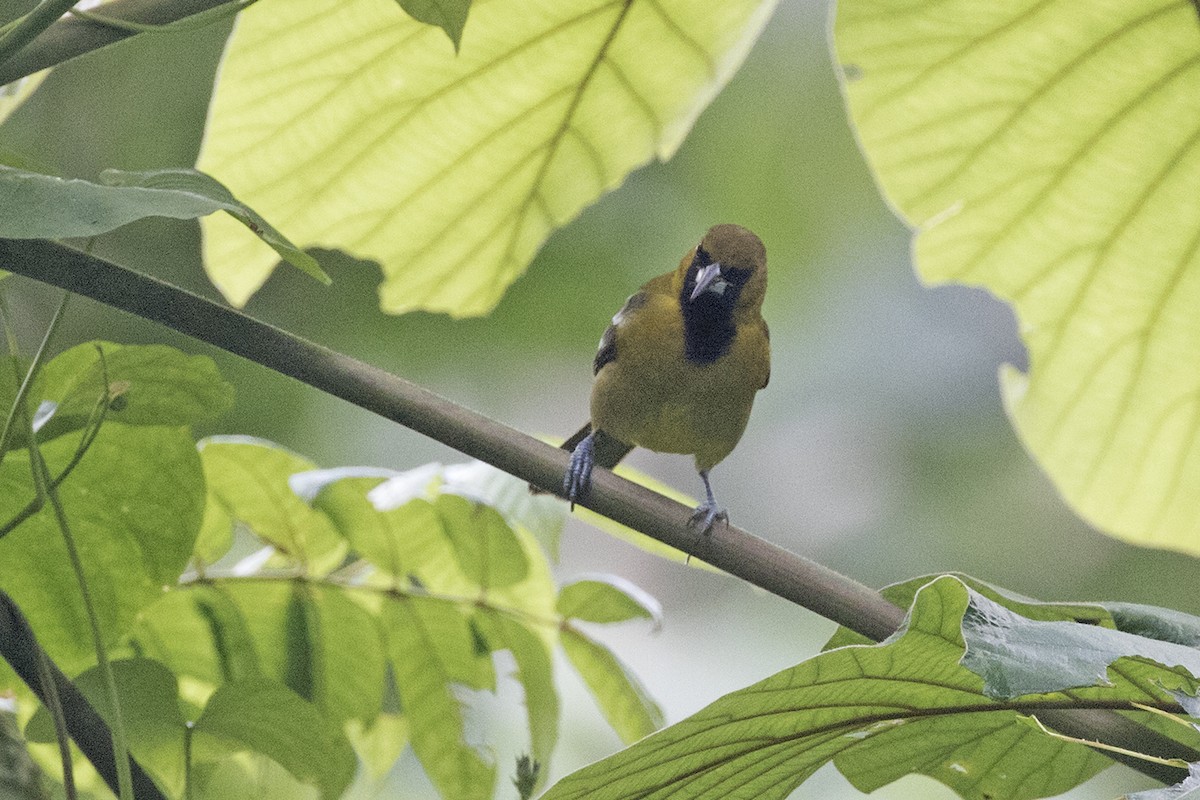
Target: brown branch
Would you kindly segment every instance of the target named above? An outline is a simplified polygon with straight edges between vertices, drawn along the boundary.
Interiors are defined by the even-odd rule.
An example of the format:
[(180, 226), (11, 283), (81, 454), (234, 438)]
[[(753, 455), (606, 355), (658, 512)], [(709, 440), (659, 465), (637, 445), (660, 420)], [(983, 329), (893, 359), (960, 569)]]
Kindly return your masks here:
[[(0, 239), (0, 267), (83, 295), (150, 320), (253, 361), (393, 421), (538, 486), (559, 494), (568, 457), (567, 453), (456, 404), (410, 382), (171, 285), (52, 241)], [(735, 527), (718, 526), (710, 535), (699, 536), (688, 525), (692, 509), (604, 470), (597, 470), (589, 495), (582, 505), (870, 638), (878, 642), (897, 631), (905, 612), (862, 584)], [(1200, 752), (1109, 711), (1081, 709), (1042, 712), (1043, 721), (1068, 735), (1169, 758), (1200, 761)], [(1166, 783), (1178, 783), (1188, 771), (1130, 760), (1129, 765)]]

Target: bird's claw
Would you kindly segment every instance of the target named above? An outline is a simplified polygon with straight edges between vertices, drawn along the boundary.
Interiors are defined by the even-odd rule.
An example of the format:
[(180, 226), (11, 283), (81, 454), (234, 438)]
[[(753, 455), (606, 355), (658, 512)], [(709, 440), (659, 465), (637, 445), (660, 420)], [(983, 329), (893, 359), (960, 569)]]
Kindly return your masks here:
[(573, 511), (574, 504), (589, 492), (591, 484), (591, 475), (594, 464), (594, 434), (589, 434), (576, 447), (571, 456), (568, 469), (564, 477), (563, 491), (570, 503)]
[(728, 524), (728, 514), (726, 509), (718, 507), (714, 504), (702, 503), (695, 510), (688, 523), (689, 527), (699, 528), (701, 533), (709, 533), (716, 521), (720, 520)]

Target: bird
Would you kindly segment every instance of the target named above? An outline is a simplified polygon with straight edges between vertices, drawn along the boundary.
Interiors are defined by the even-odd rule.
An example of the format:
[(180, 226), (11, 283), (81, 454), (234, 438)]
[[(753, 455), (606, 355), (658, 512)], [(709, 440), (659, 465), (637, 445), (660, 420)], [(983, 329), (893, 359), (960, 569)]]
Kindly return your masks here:
[(718, 519), (728, 523), (728, 512), (716, 503), (709, 472), (735, 448), (746, 427), (756, 394), (769, 383), (770, 372), (769, 328), (761, 313), (767, 282), (766, 250), (759, 237), (743, 226), (721, 223), (710, 228), (698, 244), (684, 255), (678, 267), (645, 283), (619, 310), (603, 335), (594, 359), (589, 421), (561, 445), (572, 453), (562, 489), (572, 506), (590, 491), (592, 470), (597, 465), (611, 469), (637, 445), (658, 452), (692, 455), (705, 490), (705, 500), (697, 506), (688, 524), (708, 533)]

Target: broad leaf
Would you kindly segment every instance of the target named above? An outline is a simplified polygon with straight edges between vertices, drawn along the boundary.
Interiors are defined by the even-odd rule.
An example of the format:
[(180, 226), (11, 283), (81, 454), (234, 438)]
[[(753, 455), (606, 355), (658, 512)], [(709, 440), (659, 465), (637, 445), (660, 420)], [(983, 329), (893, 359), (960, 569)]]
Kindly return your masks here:
[(52, 359), (40, 373), (38, 384), (40, 398), (57, 403), (53, 418), (40, 435), (45, 438), (83, 427), (107, 391), (112, 400), (106, 419), (133, 425), (185, 425), (214, 418), (228, 411), (233, 403), (233, 387), (222, 379), (212, 359), (206, 356), (190, 356), (174, 348), (160, 345), (123, 345), (106, 342), (88, 342), (69, 349)]
[(981, 3), (970, 0), (848, 0), (839, 3), (834, 35), (850, 109), (861, 142), (890, 201), (916, 230), (916, 264), (926, 281), (979, 284), (1014, 304), (1031, 364), (1027, 375), (1010, 366), (1001, 373), (1005, 405), (1022, 439), (1075, 509), (1096, 526), (1130, 541), (1200, 554), (1200, 435), (1196, 435), (1200, 378), (1193, 355), (1200, 349), (1200, 207), (1200, 148), (1195, 121), (1200, 118), (1200, 31), (1195, 3), (1160, 0), (1112, 0), (1083, 4), (1063, 0)]
[[(1041, 695), (1003, 703), (983, 695), (981, 679), (958, 663), (965, 649), (959, 627), (972, 599), (968, 587), (948, 576), (922, 587), (901, 631), (883, 644), (849, 646), (829, 651), (752, 686), (723, 697), (695, 715), (562, 780), (545, 795), (546, 800), (581, 797), (597, 800), (665, 795), (678, 798), (725, 798), (733, 792), (745, 797), (784, 798), (818, 768), (832, 759), (857, 788), (868, 792), (910, 772), (922, 772), (943, 781), (965, 798), (1001, 800), (1042, 797), (1065, 791), (1111, 763), (1082, 746), (1054, 740), (1020, 722), (1020, 714), (1065, 703), (1064, 695)], [(1088, 697), (1138, 696), (1141, 700), (1169, 698), (1165, 690), (1127, 686), (1087, 689)]]
[[(392, 313), (426, 308), (465, 317), (490, 310), (547, 237), (642, 163), (672, 156), (698, 115), (739, 66), (776, 3), (772, 0), (662, 0), (654, 3), (569, 0), (547, 3), (501, 0), (473, 5), (465, 44), (457, 56), (441, 31), (412, 20), (377, 0), (290, 0), (286, 4), (253, 6), (241, 15), (221, 69), (199, 164), (285, 229), (303, 234), (300, 245), (341, 248), (382, 266), (381, 306)], [(227, 299), (242, 306), (270, 274), (274, 262), (226, 219), (205, 220), (206, 268)]]
[(298, 779), (320, 788), (322, 796), (328, 800), (339, 797), (353, 778), (355, 767), (354, 755), (348, 741), (336, 725), (331, 724), (310, 704), (282, 685), (269, 681), (251, 681), (225, 685), (212, 696), (195, 726), (194, 752), (199, 760), (214, 760), (239, 751), (248, 750), (264, 754), (282, 766)]
[[(109, 421), (102, 427), (87, 453), (58, 488), (68, 521), (77, 543), (104, 638), (111, 644), (128, 629), (139, 609), (161, 595), (163, 586), (175, 583), (188, 561), (202, 518), (204, 482), (195, 445), (184, 429), (125, 425)], [(62, 534), (48, 505), (0, 539), (0, 582), (29, 618), (44, 647), (68, 674), (92, 663), (91, 634)], [(10, 452), (0, 468), (0, 521), (9, 521), (35, 497), (27, 451)], [(80, 437), (63, 436), (40, 447), (53, 475), (58, 475), (74, 457)]]
[[(132, 755), (173, 796), (182, 796), (186, 777), (185, 750), (185, 720), (181, 712), (176, 678), (167, 668), (151, 659), (120, 659), (111, 663), (122, 717)], [(107, 691), (98, 668), (91, 668), (72, 680), (110, 726), (114, 721)], [(44, 707), (39, 707), (25, 728), (25, 736), (29, 741), (53, 742), (55, 736), (51, 717)]]

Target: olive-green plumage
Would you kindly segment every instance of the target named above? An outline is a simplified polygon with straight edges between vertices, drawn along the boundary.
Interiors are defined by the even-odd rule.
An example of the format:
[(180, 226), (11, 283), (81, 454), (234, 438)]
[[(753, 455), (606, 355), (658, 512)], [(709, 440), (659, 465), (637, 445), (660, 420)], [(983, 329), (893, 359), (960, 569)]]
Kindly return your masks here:
[(770, 355), (768, 328), (760, 313), (767, 283), (766, 250), (757, 236), (743, 227), (728, 224), (711, 227), (699, 244), (685, 255), (677, 269), (646, 282), (627, 302), (605, 334), (595, 361), (595, 378), (591, 399), (591, 422), (562, 446), (572, 451), (591, 434), (580, 466), (573, 462), (565, 488), (571, 500), (585, 493), (592, 463), (611, 468), (635, 445), (661, 452), (692, 454), (710, 495), (697, 513), (705, 515), (706, 528), (720, 515), (708, 485), (707, 472), (733, 450), (745, 429), (756, 392), (768, 384)]

